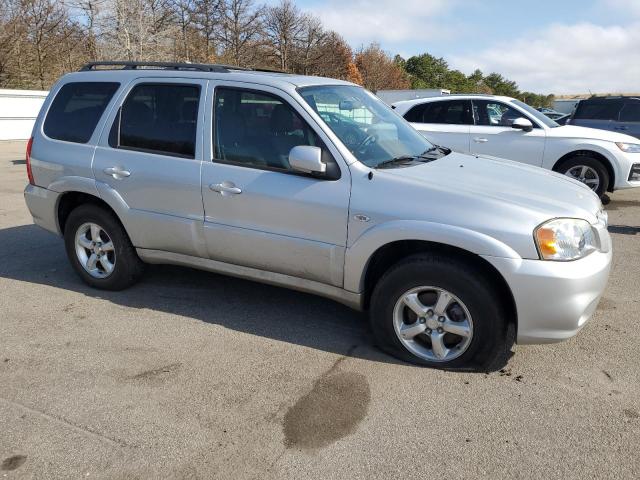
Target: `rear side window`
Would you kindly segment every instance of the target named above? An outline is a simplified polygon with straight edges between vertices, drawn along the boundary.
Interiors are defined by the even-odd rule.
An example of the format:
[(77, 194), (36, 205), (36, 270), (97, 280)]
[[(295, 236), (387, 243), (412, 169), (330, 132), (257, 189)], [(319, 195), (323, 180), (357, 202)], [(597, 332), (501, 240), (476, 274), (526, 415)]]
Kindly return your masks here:
[[(471, 107), (471, 102), (466, 100), (454, 100), (452, 101), (443, 101), (428, 103), (421, 106), (422, 110), (414, 110), (416, 107), (406, 114), (404, 118), (411, 122), (433, 124), (452, 124), (467, 125), (472, 124)], [(411, 114), (413, 119), (409, 120), (406, 116)]]
[(87, 143), (91, 137), (96, 126), (110, 100), (119, 87), (120, 83), (104, 82), (77, 82), (65, 84), (60, 90), (51, 104), (43, 126), (44, 133), (50, 138), (77, 143)]
[(622, 102), (618, 100), (596, 100), (594, 101), (586, 100), (579, 103), (574, 116), (575, 119), (609, 120), (617, 120), (622, 106)]
[(640, 122), (640, 101), (635, 101), (633, 102), (627, 102), (621, 111), (619, 120), (622, 122)]
[(195, 158), (195, 149), (200, 89), (199, 85), (159, 84), (141, 84), (134, 87), (122, 106), (111, 132), (110, 143), (113, 147), (144, 151), (187, 158)]

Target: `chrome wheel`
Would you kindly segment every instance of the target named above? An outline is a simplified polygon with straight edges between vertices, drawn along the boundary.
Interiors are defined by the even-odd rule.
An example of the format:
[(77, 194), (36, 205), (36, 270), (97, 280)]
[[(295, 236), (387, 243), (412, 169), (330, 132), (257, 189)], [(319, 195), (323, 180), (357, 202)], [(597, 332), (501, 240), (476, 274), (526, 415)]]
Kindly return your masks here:
[(473, 335), (473, 324), (471, 316), (467, 308), (461, 300), (451, 293), (438, 287), (422, 286), (410, 290), (401, 295), (395, 305), (393, 312), (394, 329), (401, 343), (413, 354), (423, 359), (434, 362), (448, 362), (462, 355), (470, 345)]
[(597, 171), (591, 167), (584, 165), (576, 165), (565, 172), (565, 176), (566, 175), (579, 181), (585, 184), (594, 191), (598, 191), (597, 190), (600, 184), (600, 177)]
[(93, 277), (101, 279), (108, 277), (114, 270), (116, 260), (116, 256), (114, 246), (109, 236), (103, 228), (96, 224), (88, 222), (81, 225), (76, 232), (75, 241), (75, 247), (77, 258), (87, 273)]

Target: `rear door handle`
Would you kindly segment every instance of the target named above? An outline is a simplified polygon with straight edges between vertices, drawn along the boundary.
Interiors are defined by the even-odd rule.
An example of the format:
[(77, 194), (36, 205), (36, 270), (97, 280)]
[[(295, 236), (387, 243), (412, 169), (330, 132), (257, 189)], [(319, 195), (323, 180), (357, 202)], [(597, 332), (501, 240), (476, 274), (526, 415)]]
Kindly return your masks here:
[(115, 179), (120, 179), (128, 177), (132, 174), (127, 170), (123, 168), (119, 167), (108, 167), (103, 170), (104, 173), (111, 176)]
[(241, 194), (242, 190), (236, 186), (233, 182), (227, 181), (217, 184), (213, 184), (209, 185), (210, 189), (224, 196), (227, 195), (234, 195)]
[(475, 137), (473, 138), (474, 142), (479, 143), (487, 143), (488, 141), (488, 139), (483, 137)]

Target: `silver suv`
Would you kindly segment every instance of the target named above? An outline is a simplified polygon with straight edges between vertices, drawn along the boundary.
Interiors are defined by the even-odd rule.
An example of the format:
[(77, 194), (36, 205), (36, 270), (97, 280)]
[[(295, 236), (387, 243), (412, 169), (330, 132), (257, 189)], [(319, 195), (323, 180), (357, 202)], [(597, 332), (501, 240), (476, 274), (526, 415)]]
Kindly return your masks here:
[(355, 84), (331, 79), (246, 70), (218, 65), (113, 63), (93, 63), (61, 79), (51, 91), (37, 119), (27, 153), (28, 184), (24, 194), (35, 223), (64, 237), (69, 260), (81, 278), (92, 287), (115, 290), (128, 287), (142, 275), (144, 263), (176, 264), (208, 270), (322, 295), (369, 313), (378, 346), (405, 360), (430, 366), (487, 368), (502, 362), (513, 343), (556, 342), (576, 334), (594, 311), (608, 279), (612, 253), (601, 201), (586, 187), (568, 177), (518, 163), (458, 153), (433, 145), (373, 95)]

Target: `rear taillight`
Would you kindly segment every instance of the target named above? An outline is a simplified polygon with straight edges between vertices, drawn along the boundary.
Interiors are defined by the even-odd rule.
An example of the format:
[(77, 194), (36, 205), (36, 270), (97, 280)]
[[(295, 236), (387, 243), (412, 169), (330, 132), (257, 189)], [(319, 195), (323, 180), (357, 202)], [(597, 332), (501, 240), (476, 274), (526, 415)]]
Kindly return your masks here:
[(31, 137), (28, 142), (26, 149), (26, 165), (28, 178), (29, 182), (31, 185), (35, 185), (35, 183), (32, 171), (31, 164), (31, 153), (33, 141), (33, 137)]

